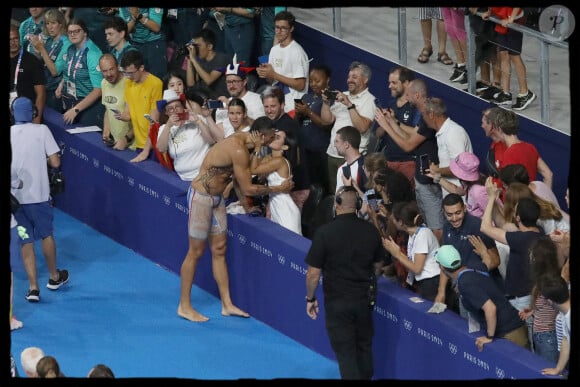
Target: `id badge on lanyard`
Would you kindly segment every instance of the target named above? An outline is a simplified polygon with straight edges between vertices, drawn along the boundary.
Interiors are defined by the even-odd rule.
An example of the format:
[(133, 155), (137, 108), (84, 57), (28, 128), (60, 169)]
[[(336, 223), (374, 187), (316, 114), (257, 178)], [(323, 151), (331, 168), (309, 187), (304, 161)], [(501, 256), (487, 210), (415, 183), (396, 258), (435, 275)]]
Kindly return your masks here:
[(74, 68), (72, 76), (73, 82), (71, 79), (71, 67), (75, 57), (73, 57), (69, 63), (67, 74), (68, 74), (68, 79), (66, 82), (66, 87), (67, 93), (71, 96), (76, 99), (77, 98), (76, 85), (75, 80), (76, 82), (76, 75), (77, 69), (81, 66), (81, 62), (84, 54), (87, 48), (86, 45), (80, 50)]
[(11, 108), (13, 102), (17, 97), (18, 96), (16, 91), (11, 91), (9, 95), (9, 108)]

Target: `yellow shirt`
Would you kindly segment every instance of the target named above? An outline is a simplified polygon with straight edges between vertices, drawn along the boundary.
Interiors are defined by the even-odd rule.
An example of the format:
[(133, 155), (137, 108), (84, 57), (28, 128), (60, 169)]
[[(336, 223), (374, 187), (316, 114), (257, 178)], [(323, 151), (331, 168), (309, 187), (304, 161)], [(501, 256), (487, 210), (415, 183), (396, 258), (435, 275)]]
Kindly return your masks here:
[(134, 143), (136, 148), (144, 148), (149, 132), (149, 122), (144, 116), (144, 114), (150, 114), (156, 107), (156, 102), (162, 99), (162, 81), (157, 77), (149, 73), (143, 82), (137, 83), (128, 78), (125, 90), (125, 99), (128, 104), (135, 137)]

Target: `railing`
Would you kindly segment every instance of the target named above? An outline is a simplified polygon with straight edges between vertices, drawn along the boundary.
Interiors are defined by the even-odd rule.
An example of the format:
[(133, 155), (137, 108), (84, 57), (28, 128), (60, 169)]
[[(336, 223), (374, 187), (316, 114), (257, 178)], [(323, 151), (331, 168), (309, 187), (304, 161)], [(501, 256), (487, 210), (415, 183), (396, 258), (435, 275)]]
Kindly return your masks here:
[[(550, 124), (550, 100), (549, 63), (550, 59), (549, 50), (550, 45), (568, 50), (569, 46), (568, 43), (558, 40), (551, 36), (524, 26), (513, 23), (508, 25), (509, 28), (520, 32), (537, 40), (540, 45), (540, 54), (539, 58), (540, 72), (540, 92), (539, 96), (540, 106), (541, 122), (545, 124)], [(397, 8), (398, 36), (399, 47), (398, 54), (398, 60), (402, 65), (407, 66), (407, 42), (406, 9), (404, 6)], [(475, 35), (471, 30), (469, 21), (469, 17), (465, 16), (465, 24), (467, 35), (468, 59), (467, 68), (475, 68)], [(342, 39), (341, 22), (341, 13), (340, 8), (332, 8), (332, 31), (334, 36)], [(469, 71), (468, 78), (467, 89), (469, 93), (474, 94), (476, 85), (476, 72)], [(488, 20), (500, 24), (501, 20), (490, 16)], [(481, 16), (481, 11), (475, 14)]]

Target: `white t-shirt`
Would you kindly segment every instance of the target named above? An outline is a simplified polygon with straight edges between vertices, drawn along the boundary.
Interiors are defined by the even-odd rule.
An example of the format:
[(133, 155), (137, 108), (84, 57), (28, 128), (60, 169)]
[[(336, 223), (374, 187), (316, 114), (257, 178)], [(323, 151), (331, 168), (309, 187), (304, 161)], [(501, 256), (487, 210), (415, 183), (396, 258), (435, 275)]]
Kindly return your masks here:
[(410, 260), (414, 262), (415, 254), (427, 254), (423, 269), (419, 274), (415, 274), (409, 271), (409, 275), (412, 279), (413, 275), (417, 281), (435, 277), (440, 274), (440, 268), (434, 256), (435, 252), (439, 247), (438, 241), (432, 230), (424, 226), (420, 226), (411, 237), (411, 234), (408, 239), (407, 250), (407, 254)]
[[(198, 175), (200, 167), (211, 145), (203, 138), (200, 128), (193, 122), (187, 122), (180, 126), (171, 126), (168, 144), (168, 151), (173, 160), (174, 169), (182, 180), (187, 181), (191, 181)], [(159, 129), (158, 139), (167, 127), (163, 124)]]
[(285, 94), (285, 113), (294, 110), (294, 99), (299, 99), (308, 92), (309, 76), (309, 65), (308, 56), (300, 44), (294, 40), (286, 46), (282, 48), (279, 43), (271, 48), (269, 54), (269, 62), (272, 66), (275, 72), (283, 75), (289, 78), (305, 78), (306, 81), (304, 90), (297, 90), (285, 85), (277, 83), (272, 84), (283, 89)]
[(42, 124), (27, 123), (23, 124), (12, 125), (10, 129), (10, 137), (12, 153), (11, 170), (11, 175), (18, 176), (22, 181), (22, 189), (11, 188), (11, 192), (18, 200), (22, 204), (42, 203), (48, 201), (50, 197), (50, 190), (48, 178), (48, 174), (47, 157), (57, 153), (61, 150), (60, 149), (47, 125)]
[[(336, 136), (336, 132), (341, 128), (345, 126), (353, 126), (349, 111), (346, 106), (342, 103), (335, 101), (330, 107), (331, 113), (335, 116), (335, 121), (331, 133), (330, 142), (327, 151), (327, 155), (337, 158), (341, 158), (334, 145), (334, 140)], [(367, 88), (360, 93), (351, 96), (349, 91), (344, 91), (343, 94), (347, 95), (349, 99), (356, 107), (358, 114), (371, 120), (374, 121), (376, 106), (375, 102), (376, 98)], [(361, 135), (361, 140), (359, 148), (359, 152), (364, 155), (367, 151), (367, 148), (371, 134), (370, 128), (372, 125), (372, 121), (367, 131)]]
[[(247, 91), (245, 95), (241, 98), (244, 102), (246, 107), (248, 117), (252, 118), (254, 120), (265, 115), (263, 104), (260, 95), (256, 93), (251, 91)], [(215, 120), (216, 124), (221, 123), (226, 133), (228, 132), (233, 133), (234, 129), (229, 120), (228, 115), (228, 111), (227, 107), (222, 109), (216, 109), (216, 113)], [(232, 99), (230, 97), (228, 101)]]
[[(449, 118), (447, 118), (440, 129), (436, 132), (436, 136), (438, 149), (439, 167), (442, 168), (449, 167), (450, 161), (456, 158), (460, 153), (467, 152), (473, 152), (472, 146), (469, 135), (462, 126)], [(448, 177), (444, 177), (449, 181), (458, 186), (461, 185), (458, 179), (454, 177)], [(442, 187), (443, 198), (450, 193)]]

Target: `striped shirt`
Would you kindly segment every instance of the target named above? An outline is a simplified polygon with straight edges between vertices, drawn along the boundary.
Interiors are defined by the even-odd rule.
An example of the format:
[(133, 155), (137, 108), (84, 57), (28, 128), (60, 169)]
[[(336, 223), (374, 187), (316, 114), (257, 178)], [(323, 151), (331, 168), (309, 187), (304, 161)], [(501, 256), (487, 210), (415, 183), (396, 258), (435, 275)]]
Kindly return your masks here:
[(558, 313), (558, 309), (553, 306), (544, 296), (540, 294), (537, 298), (534, 305), (533, 331), (535, 333), (548, 332), (555, 331), (556, 317)]
[(20, 45), (25, 49), (23, 50), (30, 52), (40, 59), (40, 54), (36, 51), (27, 38), (28, 34), (36, 35), (40, 35), (43, 33), (44, 19), (45, 18), (41, 17), (39, 23), (35, 23), (34, 19), (31, 15), (19, 25)]
[(559, 312), (556, 319), (556, 332), (558, 347), (559, 352), (560, 350), (561, 344), (563, 337), (567, 337), (569, 344), (570, 342), (570, 321), (571, 309), (566, 314)]
[[(135, 28), (130, 34), (131, 42), (139, 44), (143, 43), (156, 41), (164, 38), (164, 34), (161, 32), (163, 28), (158, 32), (154, 32), (148, 28), (140, 21), (135, 21)], [(148, 18), (156, 23), (161, 27), (162, 26), (163, 8), (143, 8), (139, 7), (139, 12), (144, 18)], [(134, 20), (127, 7), (121, 7), (119, 10), (120, 16), (128, 23)]]
[[(63, 92), (72, 96), (76, 95), (77, 100), (85, 97), (95, 88), (100, 88), (103, 77), (99, 69), (99, 60), (102, 54), (101, 50), (92, 40), (88, 39), (80, 50), (74, 43), (70, 45), (64, 54), (60, 55), (55, 64), (58, 73), (62, 73), (64, 84)], [(69, 90), (69, 82), (73, 83), (75, 90)]]

